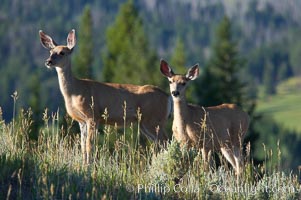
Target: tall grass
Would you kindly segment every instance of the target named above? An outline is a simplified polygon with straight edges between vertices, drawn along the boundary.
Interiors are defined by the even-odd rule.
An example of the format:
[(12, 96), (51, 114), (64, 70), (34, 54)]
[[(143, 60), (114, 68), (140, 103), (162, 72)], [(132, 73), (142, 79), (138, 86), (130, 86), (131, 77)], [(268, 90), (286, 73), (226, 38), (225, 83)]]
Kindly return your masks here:
[[(101, 130), (101, 137), (95, 137), (95, 145), (93, 161), (89, 166), (83, 166), (80, 148), (80, 140), (79, 135), (70, 132), (71, 123), (66, 127), (60, 126), (60, 116), (58, 112), (50, 114), (46, 109), (43, 115), (44, 126), (40, 129), (37, 140), (30, 140), (30, 128), (33, 122), (31, 110), (21, 110), (19, 115), (10, 123), (5, 123), (0, 108), (0, 193), (1, 199), (146, 199), (296, 199), (300, 198), (300, 188), (298, 180), (298, 175), (292, 174), (289, 170), (281, 171), (281, 153), (277, 152), (277, 162), (270, 163), (273, 152), (263, 148), (266, 156), (265, 162), (259, 166), (254, 166), (248, 149), (246, 155), (244, 172), (238, 181), (231, 168), (222, 160), (221, 164), (206, 171), (199, 150), (181, 147), (175, 140), (171, 140), (165, 147), (157, 148), (155, 144), (142, 145), (139, 139), (139, 124), (130, 124), (130, 128), (119, 129), (105, 125)], [(102, 117), (107, 118), (109, 114), (105, 111)], [(139, 110), (136, 114), (141, 117)]]

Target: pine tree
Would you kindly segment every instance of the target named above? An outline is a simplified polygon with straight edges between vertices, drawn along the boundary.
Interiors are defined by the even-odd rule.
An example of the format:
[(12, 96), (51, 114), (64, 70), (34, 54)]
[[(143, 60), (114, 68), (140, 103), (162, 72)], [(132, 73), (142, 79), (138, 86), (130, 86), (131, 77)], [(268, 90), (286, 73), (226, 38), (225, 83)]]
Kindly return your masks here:
[(74, 55), (73, 69), (75, 76), (79, 78), (92, 78), (92, 74), (93, 54), (93, 38), (92, 33), (93, 25), (91, 11), (90, 6), (86, 6), (84, 9), (83, 13), (80, 20), (79, 31), (77, 31), (78, 35), (77, 46), (78, 46), (78, 50), (75, 56)]
[(186, 59), (184, 43), (183, 42), (181, 39), (182, 38), (177, 38), (176, 43), (173, 54), (172, 55), (171, 60), (170, 62), (174, 70), (175, 71), (179, 73), (182, 71), (184, 74), (185, 70), (184, 68), (183, 70), (183, 66), (185, 66)]
[(293, 72), (291, 67), (289, 63), (285, 62), (282, 62), (279, 67), (278, 69), (277, 76), (277, 81), (282, 81), (287, 79), (293, 75)]
[(273, 64), (269, 61), (267, 61), (265, 65), (264, 74), (263, 80), (265, 88), (265, 94), (270, 95), (274, 94), (276, 93), (275, 82), (275, 78), (274, 80), (275, 75), (274, 68)]
[(147, 38), (145, 35), (142, 20), (132, 0), (129, 0), (121, 6), (117, 17), (113, 25), (109, 27), (106, 34), (107, 50), (103, 58), (104, 67), (103, 71), (104, 81), (109, 82), (129, 83), (138, 84), (160, 84), (162, 81), (158, 70), (159, 60), (154, 52), (149, 49)]
[(196, 87), (196, 94), (198, 97), (200, 104), (206, 106), (211, 106), (220, 104), (225, 103), (234, 103), (243, 106), (244, 91), (245, 85), (240, 78), (241, 72), (244, 66), (244, 61), (239, 56), (237, 48), (237, 44), (233, 41), (231, 31), (231, 24), (228, 18), (226, 16), (222, 21), (217, 29), (216, 36), (216, 40), (213, 46), (212, 55), (208, 63), (205, 67), (202, 73), (201, 77), (197, 83), (199, 87)]

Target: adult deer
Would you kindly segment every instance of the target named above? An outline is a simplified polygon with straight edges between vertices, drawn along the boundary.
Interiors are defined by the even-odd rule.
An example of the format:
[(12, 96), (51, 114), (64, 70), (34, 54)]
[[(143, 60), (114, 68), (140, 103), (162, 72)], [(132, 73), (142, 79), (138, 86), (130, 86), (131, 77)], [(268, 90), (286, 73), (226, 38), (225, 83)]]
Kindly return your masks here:
[[(91, 160), (92, 139), (97, 127), (99, 123), (104, 123), (122, 125), (124, 124), (124, 111), (122, 107), (126, 101), (126, 122), (137, 122), (137, 109), (139, 108), (142, 115), (140, 123), (140, 128), (142, 133), (152, 140), (157, 141), (163, 141), (167, 139), (164, 129), (165, 124), (171, 110), (171, 100), (167, 94), (155, 86), (148, 85), (140, 86), (128, 84), (104, 83), (86, 79), (78, 79), (72, 75), (71, 66), (71, 55), (76, 43), (75, 30), (71, 30), (68, 35), (67, 40), (67, 45), (58, 45), (50, 36), (45, 34), (43, 31), (39, 31), (40, 39), (43, 46), (50, 51), (50, 55), (44, 64), (49, 68), (55, 68), (57, 72), (60, 90), (64, 98), (67, 113), (75, 120), (79, 122), (81, 134), (81, 149), (84, 163), (89, 163)], [(105, 120), (101, 117), (106, 108), (110, 116)]]
[(174, 116), (172, 128), (174, 138), (182, 144), (188, 144), (188, 146), (197, 146), (202, 150), (203, 158), (206, 162), (209, 151), (220, 151), (233, 167), (237, 174), (240, 174), (241, 170), (241, 144), (249, 125), (249, 118), (248, 114), (241, 110), (234, 104), (224, 104), (212, 107), (201, 107), (196, 105), (188, 104), (186, 101), (185, 92), (188, 82), (197, 78), (199, 74), (199, 69), (197, 64), (190, 68), (185, 75), (181, 75), (175, 74), (166, 61), (161, 60), (160, 67), (162, 74), (168, 78), (172, 97), (174, 105)]

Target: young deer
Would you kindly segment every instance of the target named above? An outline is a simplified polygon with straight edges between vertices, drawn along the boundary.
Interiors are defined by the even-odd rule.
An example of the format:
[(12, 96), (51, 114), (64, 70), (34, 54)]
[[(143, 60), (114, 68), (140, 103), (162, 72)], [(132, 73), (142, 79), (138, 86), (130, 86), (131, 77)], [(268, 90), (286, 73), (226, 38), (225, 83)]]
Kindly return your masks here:
[(162, 74), (168, 78), (170, 85), (170, 91), (173, 99), (174, 107), (174, 116), (172, 128), (174, 138), (182, 144), (188, 144), (188, 146), (196, 146), (201, 149), (205, 161), (207, 161), (208, 153), (211, 151), (220, 151), (233, 167), (237, 174), (240, 174), (241, 170), (241, 144), (249, 125), (249, 118), (248, 114), (239, 109), (235, 104), (224, 104), (212, 107), (201, 107), (196, 105), (188, 104), (186, 101), (185, 92), (188, 82), (197, 78), (199, 73), (198, 63), (189, 69), (186, 75), (179, 75), (174, 73), (166, 61), (161, 60), (160, 67)]
[(106, 123), (113, 125), (123, 125), (124, 121), (124, 111), (122, 107), (126, 101), (126, 122), (137, 122), (137, 109), (139, 108), (142, 115), (140, 126), (141, 132), (154, 141), (163, 141), (167, 139), (164, 129), (165, 124), (171, 111), (171, 98), (165, 92), (154, 86), (148, 85), (140, 86), (128, 84), (105, 83), (84, 79), (77, 79), (72, 75), (71, 66), (71, 54), (76, 43), (75, 30), (71, 30), (68, 35), (67, 40), (67, 45), (58, 45), (50, 36), (46, 35), (43, 31), (39, 31), (40, 39), (43, 46), (50, 51), (50, 55), (44, 64), (49, 68), (55, 68), (57, 72), (60, 90), (64, 98), (66, 109), (69, 115), (75, 120), (79, 122), (81, 134), (81, 147), (84, 163), (89, 163), (91, 160), (92, 138), (99, 123), (104, 124), (105, 122), (102, 115), (107, 108), (109, 115)]

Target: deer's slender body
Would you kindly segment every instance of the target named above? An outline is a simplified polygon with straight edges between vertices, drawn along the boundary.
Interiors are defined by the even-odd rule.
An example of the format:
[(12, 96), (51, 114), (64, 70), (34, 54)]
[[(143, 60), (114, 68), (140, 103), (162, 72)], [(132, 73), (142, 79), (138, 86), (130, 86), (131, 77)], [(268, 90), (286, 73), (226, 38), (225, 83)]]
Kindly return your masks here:
[(186, 101), (185, 92), (187, 84), (190, 80), (194, 80), (198, 75), (198, 64), (188, 70), (187, 75), (178, 75), (174, 74), (168, 63), (163, 60), (161, 62), (161, 72), (169, 79), (170, 85), (170, 90), (172, 95), (174, 106), (174, 116), (172, 128), (174, 138), (182, 144), (187, 144), (190, 146), (195, 146), (201, 149), (203, 154), (204, 159), (207, 159), (208, 153), (211, 151), (220, 151), (233, 167), (238, 175), (241, 171), (241, 146), (249, 125), (249, 118), (248, 114), (241, 110), (234, 104), (226, 104), (210, 107), (202, 107), (197, 105), (189, 104)]
[[(67, 112), (73, 119), (79, 122), (81, 133), (81, 145), (83, 157), (83, 162), (88, 163), (91, 161), (92, 137), (99, 123), (104, 124), (102, 116), (106, 108), (109, 115), (106, 123), (111, 124), (124, 125), (124, 116), (127, 122), (137, 122), (137, 111), (139, 108), (142, 115), (140, 123), (141, 132), (153, 141), (163, 141), (167, 139), (164, 129), (166, 121), (171, 111), (171, 101), (168, 95), (157, 87), (149, 85), (140, 86), (128, 84), (104, 83), (86, 79), (78, 79), (72, 75), (71, 64), (71, 54), (76, 42), (74, 29), (68, 34), (67, 41), (67, 46), (56, 44), (51, 37), (40, 31), (40, 38), (43, 46), (50, 50), (50, 56), (45, 63), (47, 67), (56, 69), (61, 93), (63, 95)], [(126, 116), (123, 114), (126, 109)], [(126, 103), (126, 108), (123, 107)]]
[[(167, 110), (169, 106), (168, 95), (158, 88), (150, 85), (140, 86), (128, 84), (103, 83), (95, 81), (77, 79), (71, 76), (70, 81), (60, 81), (66, 78), (63, 71), (62, 73), (60, 69), (56, 69), (59, 77), (59, 85), (65, 101), (65, 105), (68, 113), (72, 118), (79, 122), (85, 122), (89, 118), (93, 118), (98, 119), (100, 123), (104, 123), (104, 120), (101, 116), (106, 108), (107, 108), (109, 115), (107, 122), (108, 124), (113, 125), (116, 123), (121, 126), (124, 122), (123, 116), (124, 114), (124, 102), (126, 102), (126, 118), (127, 122), (137, 122), (137, 109), (140, 108), (140, 112), (143, 114), (142, 122), (148, 121), (158, 125), (165, 121), (169, 111)], [(156, 105), (159, 104), (166, 108), (166, 109), (154, 109), (152, 106)], [(163, 118), (152, 119), (159, 115), (163, 117)], [(78, 88), (74, 92), (72, 88)], [(159, 135), (158, 137), (165, 136), (163, 135)]]

